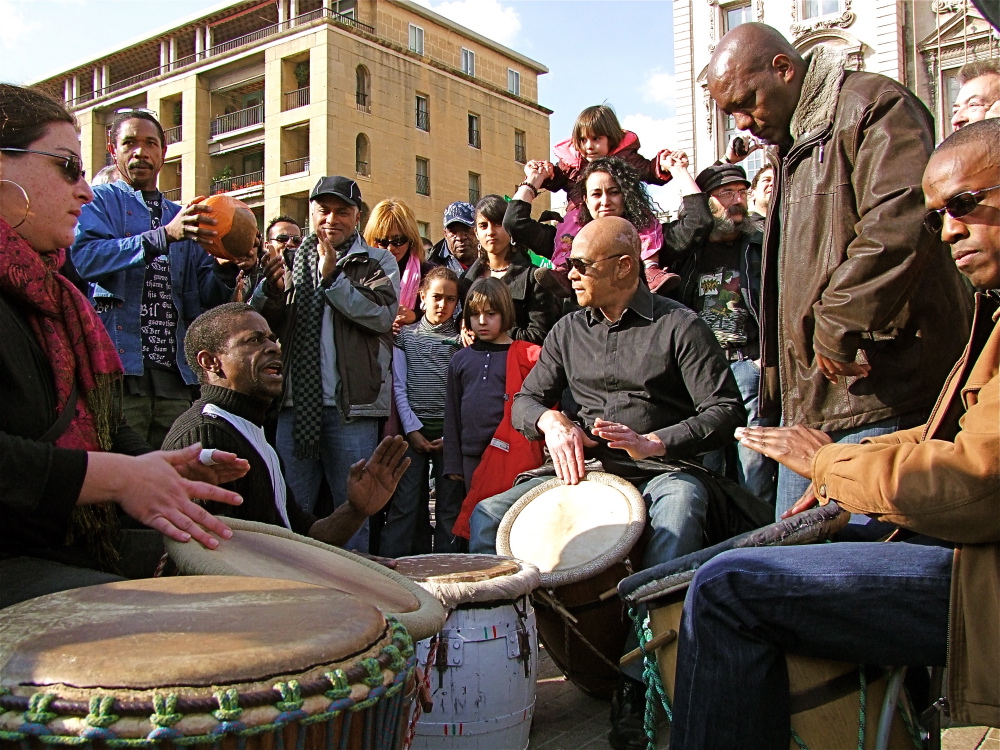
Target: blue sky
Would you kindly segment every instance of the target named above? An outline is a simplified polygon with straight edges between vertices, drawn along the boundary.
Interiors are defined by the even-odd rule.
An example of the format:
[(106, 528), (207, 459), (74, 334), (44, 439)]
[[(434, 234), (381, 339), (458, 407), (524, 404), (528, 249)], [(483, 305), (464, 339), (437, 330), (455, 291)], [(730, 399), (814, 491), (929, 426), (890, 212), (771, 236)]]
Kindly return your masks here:
[[(604, 102), (613, 105), (623, 125), (639, 134), (645, 156), (652, 156), (658, 149), (671, 146), (674, 109), (672, 25), (672, 2), (664, 0), (416, 0), (446, 16), (547, 65), (551, 72), (540, 77), (540, 103), (552, 109), (551, 132), (553, 143), (568, 137), (577, 113), (587, 106)], [(0, 0), (0, 80), (28, 84), (130, 39), (136, 38), (216, 4), (213, 0)], [(653, 195), (665, 203), (672, 202), (665, 191), (655, 190)], [(529, 158), (543, 158), (548, 154), (529, 154)]]

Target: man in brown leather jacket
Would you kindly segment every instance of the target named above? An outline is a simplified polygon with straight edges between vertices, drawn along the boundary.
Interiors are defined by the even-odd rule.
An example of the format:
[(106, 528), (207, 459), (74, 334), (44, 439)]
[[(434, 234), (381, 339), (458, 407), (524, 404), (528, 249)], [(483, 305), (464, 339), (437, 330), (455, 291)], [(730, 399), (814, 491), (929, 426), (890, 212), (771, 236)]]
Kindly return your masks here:
[(672, 748), (789, 748), (789, 680), (784, 652), (863, 664), (949, 666), (947, 692), (939, 703), (957, 723), (1000, 726), (1000, 308), (1000, 119), (969, 124), (941, 143), (927, 166), (923, 181), (927, 209), (925, 224), (950, 245), (955, 264), (979, 290), (972, 333), (926, 425), (870, 439), (859, 445), (835, 444), (826, 433), (801, 426), (789, 428), (742, 428), (742, 443), (771, 457), (805, 477), (814, 489), (791, 512), (833, 499), (852, 513), (866, 514), (925, 536), (924, 544), (900, 542), (846, 543), (734, 550), (715, 557), (698, 569), (685, 600), (677, 658)]
[[(939, 239), (922, 229), (923, 199), (920, 176), (933, 147), (932, 117), (924, 106), (908, 89), (884, 76), (845, 70), (846, 57), (821, 44), (803, 59), (779, 32), (760, 23), (739, 25), (721, 40), (708, 66), (708, 89), (718, 105), (735, 119), (736, 125), (771, 145), (768, 157), (775, 170), (775, 186), (765, 232), (761, 309), (762, 386), (760, 411), (765, 417), (780, 414), (785, 425), (803, 425), (829, 433), (836, 442), (851, 442), (923, 423), (967, 333), (971, 299)], [(778, 484), (778, 514), (792, 506), (808, 485), (782, 467)]]

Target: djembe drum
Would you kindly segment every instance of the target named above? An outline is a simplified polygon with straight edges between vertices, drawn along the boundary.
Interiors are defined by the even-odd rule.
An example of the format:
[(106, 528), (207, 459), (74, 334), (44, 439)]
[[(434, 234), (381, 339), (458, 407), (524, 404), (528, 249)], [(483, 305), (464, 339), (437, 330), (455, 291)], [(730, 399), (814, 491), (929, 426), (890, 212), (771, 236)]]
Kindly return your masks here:
[(590, 694), (602, 697), (612, 694), (619, 672), (617, 667), (631, 626), (616, 592), (619, 581), (633, 572), (633, 559), (647, 519), (643, 497), (632, 484), (613, 475), (590, 471), (578, 485), (567, 485), (560, 479), (551, 479), (531, 489), (510, 508), (502, 520), (497, 535), (498, 553), (522, 559), (538, 567), (542, 581), (534, 596), (539, 636), (554, 662), (570, 681)]
[(0, 611), (0, 746), (6, 750), (35, 750), (54, 745), (85, 745), (89, 747), (193, 747), (199, 750), (264, 750), (395, 749), (403, 746), (415, 664), (412, 642), (402, 626), (350, 594), (298, 582), (271, 579), (203, 576), (134, 580), (74, 589), (33, 599)]
[(397, 558), (397, 570), (433, 594), (450, 613), (443, 630), (434, 637), (417, 642), (418, 663), (428, 670), (430, 710), (425, 710), (416, 725), (413, 748), (487, 748), (526, 750), (534, 707), (537, 670), (537, 630), (529, 593), (539, 585), (539, 571), (530, 563), (489, 555), (463, 554), (437, 554)]
[(447, 614), (436, 598), (404, 576), (384, 566), (349, 552), (297, 534), (278, 526), (230, 518), (225, 521), (233, 531), (232, 539), (222, 540), (214, 551), (200, 545), (166, 540), (166, 551), (182, 574), (265, 577), (299, 581), (341, 590), (353, 594), (403, 623), (416, 642), (441, 631)]
[[(895, 709), (900, 677), (892, 680), (890, 689), (881, 670), (870, 668), (860, 672), (857, 665), (787, 654), (793, 730), (805, 746), (815, 749), (859, 747), (859, 716), (866, 716), (865, 726), (861, 727), (867, 750), (875, 749), (879, 735), (883, 737), (881, 747), (910, 750), (914, 745), (899, 714)], [(679, 631), (685, 594), (698, 568), (722, 552), (736, 548), (797, 545), (825, 541), (846, 525), (850, 516), (833, 502), (825, 506), (809, 510), (768, 526), (638, 573), (622, 581), (618, 588), (622, 597), (636, 613), (641, 604), (648, 608), (650, 637), (644, 648), (627, 655), (623, 661), (655, 651), (659, 675), (668, 701), (672, 701), (677, 658), (676, 636)], [(866, 700), (861, 702), (861, 684), (864, 679)], [(793, 739), (789, 750), (799, 750), (800, 746)]]

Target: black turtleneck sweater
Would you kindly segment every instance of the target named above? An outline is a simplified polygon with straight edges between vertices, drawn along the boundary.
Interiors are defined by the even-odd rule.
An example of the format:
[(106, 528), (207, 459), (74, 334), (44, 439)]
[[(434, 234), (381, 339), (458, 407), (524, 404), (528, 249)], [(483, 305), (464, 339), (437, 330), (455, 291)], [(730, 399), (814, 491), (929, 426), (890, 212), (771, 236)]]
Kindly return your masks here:
[[(235, 506), (212, 502), (206, 503), (206, 509), (216, 515), (284, 526), (275, 504), (273, 487), (266, 463), (253, 446), (234, 426), (224, 419), (202, 415), (202, 410), (207, 402), (260, 426), (263, 422), (268, 404), (233, 390), (210, 385), (202, 385), (200, 399), (175, 421), (164, 442), (163, 450), (179, 449), (200, 441), (203, 448), (218, 449), (234, 453), (250, 462), (250, 469), (244, 477), (221, 486), (242, 495), (243, 504)], [(289, 487), (287, 491), (287, 513), (293, 532), (306, 535), (317, 518), (299, 508)]]

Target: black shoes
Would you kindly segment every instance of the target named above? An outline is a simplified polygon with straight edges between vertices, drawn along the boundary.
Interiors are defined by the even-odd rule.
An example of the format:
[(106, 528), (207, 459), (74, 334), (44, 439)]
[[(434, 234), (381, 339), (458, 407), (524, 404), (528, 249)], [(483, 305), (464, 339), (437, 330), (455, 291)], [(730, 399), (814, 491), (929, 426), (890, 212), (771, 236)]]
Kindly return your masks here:
[(644, 683), (621, 675), (612, 698), (610, 719), (611, 723), (611, 730), (608, 737), (609, 744), (616, 750), (646, 750), (647, 740), (644, 725), (644, 718), (646, 703), (645, 699), (646, 687)]

